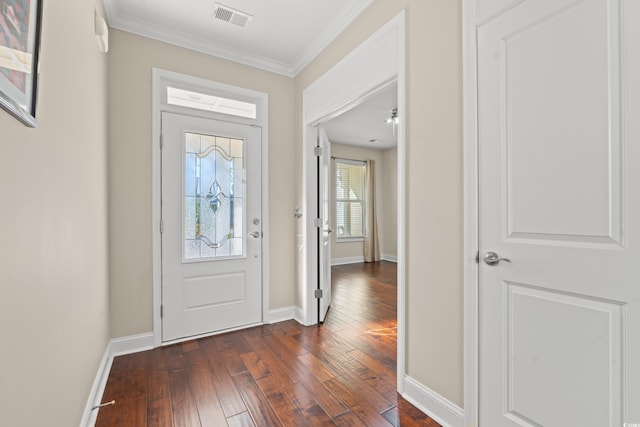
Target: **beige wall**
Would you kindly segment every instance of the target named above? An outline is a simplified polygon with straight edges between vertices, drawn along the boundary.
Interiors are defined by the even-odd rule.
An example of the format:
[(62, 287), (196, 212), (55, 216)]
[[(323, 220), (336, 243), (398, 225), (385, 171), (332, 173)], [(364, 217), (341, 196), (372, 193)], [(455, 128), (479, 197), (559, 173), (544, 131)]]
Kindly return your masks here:
[(397, 257), (397, 229), (398, 225), (397, 221), (398, 179), (398, 175), (397, 160), (398, 152), (397, 148), (392, 148), (384, 151), (383, 156), (384, 170), (381, 185), (382, 185), (383, 199), (384, 203), (382, 207), (385, 224), (382, 236), (382, 253), (387, 256)]
[(294, 144), (294, 80), (128, 33), (113, 30), (109, 65), (110, 115), (109, 177), (111, 313), (112, 336), (117, 337), (152, 331), (152, 225), (150, 221), (152, 210), (151, 189), (152, 67), (160, 68), (268, 93), (269, 97), (269, 179), (270, 227), (264, 231), (270, 234), (270, 308), (274, 309), (290, 306), (294, 304), (294, 230), (295, 167), (292, 161), (291, 148)]
[[(0, 346), (0, 412), (3, 424), (14, 426), (49, 425), (77, 425), (109, 336), (118, 337), (152, 330), (151, 233), (151, 67), (157, 67), (270, 93), (270, 255), (271, 309), (294, 304), (294, 202), (301, 206), (301, 162), (292, 162), (292, 147), (300, 155), (301, 126), (300, 111), (302, 90), (403, 8), (407, 11), (408, 74), (407, 211), (407, 374), (457, 404), (462, 406), (462, 182), (460, 2), (435, 0), (378, 0), (322, 54), (294, 80), (122, 32), (112, 31), (108, 77), (106, 69), (107, 56), (98, 53), (93, 32), (93, 3), (76, 0), (60, 0), (45, 6), (37, 129), (28, 129), (0, 110), (0, 319), (0, 333), (6, 345)], [(106, 83), (109, 87), (109, 128), (106, 119)], [(107, 196), (110, 231), (107, 238)]]
[(0, 109), (0, 337), (0, 424), (7, 426), (74, 426), (78, 425), (109, 336), (108, 326), (106, 130), (106, 55), (99, 53), (94, 33), (94, 1), (60, 0), (53, 2), (45, 2), (37, 115), (38, 128), (29, 129)]
[[(377, 221), (381, 254), (384, 253), (385, 243), (384, 239), (386, 227), (386, 222), (384, 216), (385, 195), (383, 189), (383, 182), (385, 174), (386, 165), (384, 163), (384, 152), (381, 150), (370, 149), (365, 147), (352, 146), (340, 144), (331, 144), (331, 155), (334, 157), (363, 161), (370, 160), (375, 160), (376, 196), (376, 201)], [(333, 232), (331, 242), (331, 254), (332, 260), (337, 260), (345, 258), (363, 257), (364, 245), (363, 241), (351, 242), (337, 242), (337, 233)], [(335, 192), (332, 192), (330, 208), (333, 217), (331, 220), (335, 225)], [(332, 167), (332, 189), (335, 189), (336, 184), (335, 179), (335, 167)]]
[[(296, 106), (302, 105), (303, 90), (395, 15), (405, 8), (407, 20), (407, 110), (405, 114), (407, 126), (407, 215), (406, 220), (407, 262), (407, 374), (461, 407), (463, 400), (463, 268), (462, 261), (463, 231), (462, 178), (461, 1), (423, 0), (376, 0), (372, 5), (296, 78)], [(302, 140), (302, 118), (297, 111), (297, 141)], [(301, 203), (302, 187), (297, 185), (298, 203)], [(301, 147), (298, 143), (296, 152), (301, 159)], [(302, 175), (300, 165), (297, 170), (298, 176)]]

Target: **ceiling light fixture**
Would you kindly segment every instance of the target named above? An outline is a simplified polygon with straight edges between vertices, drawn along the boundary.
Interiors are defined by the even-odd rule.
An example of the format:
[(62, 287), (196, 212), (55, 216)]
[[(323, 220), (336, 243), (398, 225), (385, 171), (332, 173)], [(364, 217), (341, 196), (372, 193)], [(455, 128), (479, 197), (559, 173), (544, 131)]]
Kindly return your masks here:
[(397, 107), (391, 110), (391, 116), (385, 120), (385, 123), (392, 124), (392, 129), (394, 137), (396, 134), (396, 126), (399, 122), (398, 111)]
[(395, 108), (391, 110), (391, 116), (384, 121), (387, 123), (395, 123), (397, 124), (399, 120), (398, 117), (398, 110), (399, 109)]
[(212, 15), (213, 18), (219, 20), (236, 25), (245, 28), (254, 16), (249, 14), (227, 6), (219, 3), (214, 3), (214, 7)]

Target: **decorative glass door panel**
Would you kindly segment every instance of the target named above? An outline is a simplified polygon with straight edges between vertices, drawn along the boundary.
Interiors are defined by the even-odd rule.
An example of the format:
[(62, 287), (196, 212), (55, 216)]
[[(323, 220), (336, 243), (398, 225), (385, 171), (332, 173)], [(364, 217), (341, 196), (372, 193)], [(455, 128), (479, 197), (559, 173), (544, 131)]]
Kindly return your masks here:
[(253, 126), (179, 114), (162, 112), (162, 167), (161, 171), (162, 211), (162, 338), (163, 342), (260, 323), (262, 317), (262, 298), (261, 149), (261, 128)]
[(245, 241), (244, 234), (245, 214), (244, 197), (245, 193), (244, 172), (244, 141), (240, 139), (186, 132), (184, 136), (185, 163), (184, 172), (184, 207), (183, 222), (184, 248), (183, 257), (185, 261), (195, 261), (207, 259), (245, 256)]

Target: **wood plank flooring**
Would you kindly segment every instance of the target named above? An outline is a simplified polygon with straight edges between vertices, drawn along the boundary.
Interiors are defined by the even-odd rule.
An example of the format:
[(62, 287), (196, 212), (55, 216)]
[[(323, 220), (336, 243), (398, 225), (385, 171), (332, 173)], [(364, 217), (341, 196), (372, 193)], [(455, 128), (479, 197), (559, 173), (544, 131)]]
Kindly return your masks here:
[(396, 267), (394, 263), (381, 262), (333, 267), (333, 299), (328, 316), (323, 326), (303, 327), (293, 320), (224, 334), (115, 358), (104, 393), (103, 403), (115, 399), (117, 404), (100, 409), (96, 426), (202, 427), (343, 426), (440, 426), (396, 394)]

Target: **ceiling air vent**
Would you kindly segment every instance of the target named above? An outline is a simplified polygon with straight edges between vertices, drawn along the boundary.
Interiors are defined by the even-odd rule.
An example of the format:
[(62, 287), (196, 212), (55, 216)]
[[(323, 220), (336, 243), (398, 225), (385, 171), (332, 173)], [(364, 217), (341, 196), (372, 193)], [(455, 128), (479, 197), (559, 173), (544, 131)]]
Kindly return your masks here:
[(246, 13), (229, 7), (218, 3), (214, 3), (213, 17), (216, 19), (236, 25), (241, 27), (245, 27), (249, 22), (252, 18), (252, 16)]

